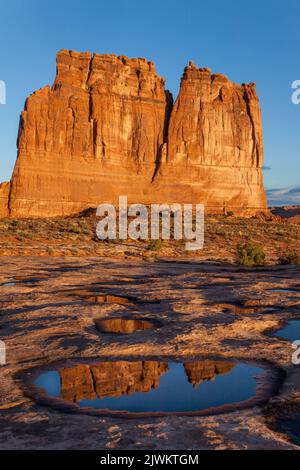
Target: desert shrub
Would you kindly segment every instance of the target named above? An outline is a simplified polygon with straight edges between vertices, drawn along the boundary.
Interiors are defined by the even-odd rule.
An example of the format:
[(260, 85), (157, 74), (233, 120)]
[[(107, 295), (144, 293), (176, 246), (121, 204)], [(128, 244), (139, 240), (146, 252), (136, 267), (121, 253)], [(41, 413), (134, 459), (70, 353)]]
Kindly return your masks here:
[(247, 242), (247, 243), (242, 245), (238, 245), (238, 261), (239, 265), (248, 266), (254, 266), (263, 265), (265, 261), (266, 256), (263, 249), (260, 245), (255, 244), (251, 242)]
[(234, 216), (234, 212), (232, 211), (227, 211), (226, 216), (229, 217), (233, 217)]
[(300, 263), (300, 254), (295, 250), (290, 250), (280, 255), (278, 260), (280, 265), (299, 265)]
[(69, 228), (69, 232), (72, 234), (79, 234), (81, 233), (81, 229), (77, 226), (72, 226)]
[(148, 244), (147, 249), (147, 250), (154, 251), (158, 251), (162, 248), (163, 244), (162, 240), (158, 239), (159, 240), (153, 240)]

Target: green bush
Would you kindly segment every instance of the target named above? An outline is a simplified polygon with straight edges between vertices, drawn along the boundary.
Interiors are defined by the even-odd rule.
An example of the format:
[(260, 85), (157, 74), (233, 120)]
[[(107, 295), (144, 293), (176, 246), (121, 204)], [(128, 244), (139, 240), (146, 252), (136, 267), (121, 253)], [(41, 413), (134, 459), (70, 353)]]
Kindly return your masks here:
[(291, 250), (284, 253), (282, 253), (280, 257), (279, 255), (279, 264), (284, 265), (299, 265), (300, 263), (300, 254), (295, 250)]
[(238, 245), (238, 261), (239, 265), (248, 266), (254, 266), (263, 265), (265, 262), (266, 255), (265, 254), (263, 248), (259, 245), (254, 244), (250, 242), (247, 243), (242, 245)]
[(162, 248), (163, 244), (162, 240), (158, 239), (160, 240), (152, 240), (147, 247), (147, 250), (154, 251), (158, 251)]

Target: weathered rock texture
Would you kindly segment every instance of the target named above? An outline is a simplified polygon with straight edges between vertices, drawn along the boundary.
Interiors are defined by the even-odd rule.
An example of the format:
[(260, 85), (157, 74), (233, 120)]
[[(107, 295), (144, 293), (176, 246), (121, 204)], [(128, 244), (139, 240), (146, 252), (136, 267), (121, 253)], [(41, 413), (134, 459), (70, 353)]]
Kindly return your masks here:
[(191, 64), (185, 69), (179, 95), (173, 108), (172, 95), (165, 88), (163, 79), (157, 75), (153, 63), (141, 59), (84, 53), (61, 50), (57, 56), (57, 75), (53, 86), (40, 89), (28, 98), (20, 120), (18, 144), (18, 156), (13, 175), (9, 201), (10, 216), (53, 216), (74, 213), (103, 202), (117, 202), (119, 195), (127, 195), (130, 203), (173, 202), (204, 203), (209, 213), (227, 210), (248, 214), (267, 208), (262, 179), (263, 148), (260, 109), (254, 85), (234, 85), (223, 75), (212, 75), (208, 69), (200, 69)]
[(204, 203), (208, 212), (223, 212), (229, 209), (241, 213), (250, 214), (266, 208), (266, 200), (262, 178), (263, 143), (260, 107), (254, 83), (239, 85), (230, 82), (225, 75), (213, 74), (206, 68), (197, 68), (192, 62), (185, 69), (181, 82), (180, 92), (173, 109), (169, 125), (167, 146), (161, 166), (160, 177), (157, 184), (163, 183), (166, 192), (171, 198), (183, 202), (198, 201)]
[(3, 218), (8, 216), (8, 206), (10, 187), (10, 183), (8, 182), (3, 182), (5, 183), (0, 183), (0, 217)]

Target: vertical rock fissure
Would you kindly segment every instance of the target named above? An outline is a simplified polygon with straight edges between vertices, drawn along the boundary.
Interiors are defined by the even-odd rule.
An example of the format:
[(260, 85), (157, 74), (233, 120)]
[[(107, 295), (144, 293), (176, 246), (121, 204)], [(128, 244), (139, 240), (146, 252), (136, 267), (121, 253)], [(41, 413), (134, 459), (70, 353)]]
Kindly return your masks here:
[(154, 172), (152, 178), (151, 183), (153, 183), (158, 172), (161, 166), (162, 152), (165, 146), (167, 146), (170, 119), (174, 104), (172, 93), (168, 90), (165, 91), (166, 101), (165, 114), (164, 118), (163, 137), (163, 143), (160, 145), (158, 145), (157, 154), (156, 156)]
[[(252, 159), (253, 163), (256, 163), (257, 168), (259, 165), (259, 153), (257, 147), (256, 136), (255, 125), (251, 110), (250, 102), (248, 94), (246, 90), (244, 90), (244, 98), (246, 105), (247, 113), (249, 117), (252, 128)], [(255, 153), (255, 149), (256, 151), (256, 156)]]

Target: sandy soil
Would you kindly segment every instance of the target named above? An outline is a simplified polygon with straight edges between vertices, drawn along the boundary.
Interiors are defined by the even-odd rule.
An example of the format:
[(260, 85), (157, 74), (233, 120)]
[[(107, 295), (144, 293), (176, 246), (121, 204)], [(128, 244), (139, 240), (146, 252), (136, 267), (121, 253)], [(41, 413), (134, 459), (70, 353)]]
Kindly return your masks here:
[[(289, 408), (300, 409), (300, 367), (291, 364), (292, 347), (289, 342), (271, 336), (269, 331), (280, 326), (284, 320), (297, 317), (300, 310), (300, 267), (269, 267), (248, 269), (214, 263), (204, 264), (196, 260), (181, 262), (168, 259), (152, 262), (139, 259), (129, 260), (74, 257), (2, 257), (0, 274), (1, 294), (0, 333), (7, 346), (7, 365), (0, 368), (0, 449), (298, 449), (281, 431), (279, 418), (284, 418)], [(40, 368), (52, 362), (71, 359), (106, 358), (138, 359), (175, 357), (184, 360), (196, 357), (214, 357), (258, 361), (265, 361), (286, 379), (266, 404), (223, 414), (201, 417), (176, 417), (150, 418), (130, 420), (118, 418), (70, 414), (54, 410), (36, 403), (24, 392), (23, 374), (32, 367)], [(94, 328), (95, 318), (113, 318), (124, 314), (128, 316), (157, 319), (164, 324), (160, 329), (142, 331), (122, 337), (102, 334)], [(93, 291), (135, 297), (140, 301), (132, 304), (92, 303), (84, 295)], [(277, 289), (293, 288), (299, 291), (287, 293), (271, 291)], [(4, 285), (12, 281), (16, 285)]]

